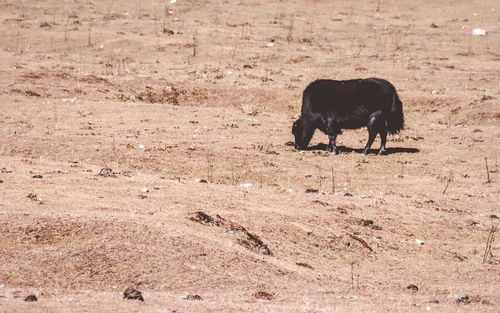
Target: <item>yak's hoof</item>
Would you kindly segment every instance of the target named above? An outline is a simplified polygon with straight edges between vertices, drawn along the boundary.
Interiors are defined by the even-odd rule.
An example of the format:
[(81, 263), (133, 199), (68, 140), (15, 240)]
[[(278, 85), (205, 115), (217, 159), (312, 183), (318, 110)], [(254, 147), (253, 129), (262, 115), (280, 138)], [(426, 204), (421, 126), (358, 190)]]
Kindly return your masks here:
[(336, 148), (332, 147), (327, 147), (327, 151), (328, 151), (332, 154), (336, 155), (338, 154), (338, 150)]
[(384, 155), (386, 154), (386, 150), (385, 149), (383, 150), (379, 150), (378, 154), (379, 156)]
[(363, 150), (362, 153), (363, 155), (367, 155), (368, 151), (369, 150)]

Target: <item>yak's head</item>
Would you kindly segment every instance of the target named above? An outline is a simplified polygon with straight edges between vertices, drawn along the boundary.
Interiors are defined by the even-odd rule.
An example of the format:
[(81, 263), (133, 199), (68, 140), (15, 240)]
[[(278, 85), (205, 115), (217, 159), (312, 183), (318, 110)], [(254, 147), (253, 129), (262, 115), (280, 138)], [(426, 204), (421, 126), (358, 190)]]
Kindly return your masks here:
[(295, 142), (294, 147), (299, 150), (305, 150), (309, 144), (314, 132), (315, 128), (312, 124), (308, 119), (301, 116), (293, 124), (292, 129), (292, 133), (295, 138)]

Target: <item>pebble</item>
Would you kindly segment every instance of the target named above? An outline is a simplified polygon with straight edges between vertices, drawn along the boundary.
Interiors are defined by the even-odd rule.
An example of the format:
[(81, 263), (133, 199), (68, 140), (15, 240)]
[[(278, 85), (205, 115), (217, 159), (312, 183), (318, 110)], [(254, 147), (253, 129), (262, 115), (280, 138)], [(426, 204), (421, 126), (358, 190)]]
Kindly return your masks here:
[(141, 292), (131, 287), (129, 287), (124, 291), (124, 295), (123, 297), (127, 299), (137, 300), (144, 301), (143, 297)]
[(24, 299), (24, 301), (29, 302), (33, 302), (37, 301), (37, 297), (33, 294), (29, 295)]

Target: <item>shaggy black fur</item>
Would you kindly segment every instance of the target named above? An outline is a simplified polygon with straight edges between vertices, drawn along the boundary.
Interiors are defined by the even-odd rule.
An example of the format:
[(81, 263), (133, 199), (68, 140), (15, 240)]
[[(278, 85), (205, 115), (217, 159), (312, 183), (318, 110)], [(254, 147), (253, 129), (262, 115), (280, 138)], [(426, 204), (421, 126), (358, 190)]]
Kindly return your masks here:
[(336, 138), (342, 129), (354, 129), (367, 126), (369, 134), (368, 142), (362, 152), (366, 154), (371, 146), (377, 134), (381, 136), (381, 145), (378, 154), (382, 155), (386, 150), (385, 146), (387, 133), (393, 134), (397, 133), (404, 128), (404, 120), (402, 104), (393, 85), (384, 79), (370, 78), (340, 81), (330, 80), (317, 80), (311, 83), (303, 92), (301, 117), (293, 123), (292, 132), (295, 137), (295, 149), (303, 149), (307, 148), (315, 130), (318, 129), (328, 135), (329, 139), (328, 150), (337, 155)]

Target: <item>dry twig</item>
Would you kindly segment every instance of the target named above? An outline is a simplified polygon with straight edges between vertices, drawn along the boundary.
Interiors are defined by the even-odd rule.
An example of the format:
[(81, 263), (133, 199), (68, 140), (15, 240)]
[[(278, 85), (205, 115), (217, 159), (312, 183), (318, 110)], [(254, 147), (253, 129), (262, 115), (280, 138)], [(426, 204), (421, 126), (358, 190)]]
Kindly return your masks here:
[(373, 250), (369, 244), (363, 239), (355, 235), (351, 234), (347, 232), (346, 231), (347, 235), (348, 235), (352, 238), (358, 241), (365, 247), (368, 249), (373, 252)]

